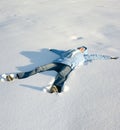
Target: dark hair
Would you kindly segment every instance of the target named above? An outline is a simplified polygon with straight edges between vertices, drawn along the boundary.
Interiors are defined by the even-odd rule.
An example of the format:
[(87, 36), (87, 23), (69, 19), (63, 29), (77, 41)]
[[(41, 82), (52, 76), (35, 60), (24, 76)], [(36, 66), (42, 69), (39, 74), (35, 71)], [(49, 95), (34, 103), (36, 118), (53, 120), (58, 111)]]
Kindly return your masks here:
[(86, 51), (87, 49), (87, 47), (83, 46), (79, 47), (76, 49), (85, 48)]

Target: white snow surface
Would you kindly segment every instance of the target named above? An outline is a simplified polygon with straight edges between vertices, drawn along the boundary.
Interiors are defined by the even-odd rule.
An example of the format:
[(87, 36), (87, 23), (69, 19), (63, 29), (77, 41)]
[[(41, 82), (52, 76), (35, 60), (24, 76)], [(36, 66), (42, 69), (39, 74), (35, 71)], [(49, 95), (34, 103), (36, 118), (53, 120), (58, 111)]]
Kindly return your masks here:
[[(120, 56), (120, 0), (0, 0), (0, 70), (0, 74), (7, 73), (13, 73), (30, 70), (39, 65), (42, 65), (51, 62), (59, 56), (48, 51), (48, 48), (53, 48), (66, 50), (84, 45), (88, 47), (88, 52), (93, 53), (104, 54), (112, 56)], [(52, 81), (53, 81), (56, 74), (54, 71), (41, 73), (22, 80), (16, 80), (12, 82), (0, 82), (0, 130), (120, 130), (120, 59), (116, 60), (107, 60), (95, 61), (89, 64), (76, 69), (71, 74), (65, 85), (69, 86), (69, 91), (61, 94), (51, 94), (43, 92), (43, 89)]]

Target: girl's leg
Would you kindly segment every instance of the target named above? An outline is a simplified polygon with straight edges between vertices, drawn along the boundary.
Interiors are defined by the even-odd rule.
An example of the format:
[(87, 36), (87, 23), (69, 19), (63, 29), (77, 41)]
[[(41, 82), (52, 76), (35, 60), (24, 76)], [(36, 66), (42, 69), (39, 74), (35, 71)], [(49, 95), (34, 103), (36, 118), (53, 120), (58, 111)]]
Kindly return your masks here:
[(63, 67), (58, 73), (52, 86), (50, 91), (52, 94), (52, 88), (53, 86), (57, 88), (59, 93), (60, 92), (62, 91), (62, 88), (64, 84), (68, 77), (68, 76), (72, 70), (69, 66), (64, 65)]
[(38, 73), (50, 70), (57, 70), (55, 69), (59, 66), (58, 65), (54, 63), (49, 63), (51, 64), (42, 65), (44, 66), (36, 67), (36, 68), (32, 70), (27, 72), (23, 72), (17, 73), (17, 78), (20, 79), (26, 78), (30, 76), (34, 75)]

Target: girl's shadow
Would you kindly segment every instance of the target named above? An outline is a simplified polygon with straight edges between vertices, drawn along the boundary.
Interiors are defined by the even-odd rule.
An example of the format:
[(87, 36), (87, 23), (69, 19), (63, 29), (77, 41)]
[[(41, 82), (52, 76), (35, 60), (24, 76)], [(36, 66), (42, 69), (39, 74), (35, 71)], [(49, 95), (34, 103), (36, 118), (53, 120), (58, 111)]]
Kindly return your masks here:
[(48, 85), (41, 87), (29, 85), (23, 84), (19, 85), (22, 86), (22, 87), (34, 90), (43, 92), (44, 91), (47, 89), (45, 88), (49, 86)]
[(38, 51), (22, 51), (21, 54), (28, 58), (29, 58), (29, 59), (31, 63), (29, 65), (21, 66), (17, 67), (18, 70), (23, 72), (31, 70), (35, 68), (36, 67), (46, 64), (50, 63), (55, 59), (58, 57), (58, 56), (53, 53), (48, 50), (50, 49), (43, 48), (45, 49), (41, 49), (41, 50), (37, 52)]
[[(29, 59), (31, 63), (29, 65), (21, 66), (17, 67), (18, 70), (24, 72), (34, 69), (36, 67), (46, 64), (50, 63), (55, 59), (58, 57), (58, 56), (53, 53), (49, 51), (49, 49), (44, 48), (46, 49), (41, 49), (41, 50), (37, 52), (35, 51), (22, 51), (21, 54), (28, 58), (29, 58)], [(43, 91), (44, 88), (48, 86), (40, 87), (28, 85), (22, 84), (19, 86), (24, 86), (22, 87), (33, 89), (39, 91)], [(54, 73), (46, 72), (42, 74), (54, 76)]]

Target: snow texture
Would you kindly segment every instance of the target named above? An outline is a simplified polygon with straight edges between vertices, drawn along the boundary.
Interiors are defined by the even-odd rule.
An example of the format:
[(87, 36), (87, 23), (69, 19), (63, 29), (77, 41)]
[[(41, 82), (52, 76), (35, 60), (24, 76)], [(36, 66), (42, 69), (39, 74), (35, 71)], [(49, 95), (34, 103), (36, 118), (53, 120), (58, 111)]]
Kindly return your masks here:
[[(48, 63), (59, 57), (48, 50), (48, 48), (65, 49), (75, 48), (84, 45), (88, 47), (89, 53), (93, 53), (104, 54), (112, 56), (120, 56), (120, 4), (119, 0), (34, 0), (0, 0), (0, 53), (1, 51), (0, 60), (0, 74), (9, 73), (13, 73), (30, 70), (34, 67)], [(20, 80), (16, 80), (12, 82), (0, 82), (0, 130), (120, 130), (120, 59), (117, 60), (106, 60), (96, 61), (76, 69), (71, 74), (65, 85), (69, 86), (69, 91), (61, 94), (62, 95), (45, 93), (43, 91), (54, 78), (57, 72), (46, 72), (38, 74), (26, 79)]]

